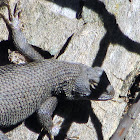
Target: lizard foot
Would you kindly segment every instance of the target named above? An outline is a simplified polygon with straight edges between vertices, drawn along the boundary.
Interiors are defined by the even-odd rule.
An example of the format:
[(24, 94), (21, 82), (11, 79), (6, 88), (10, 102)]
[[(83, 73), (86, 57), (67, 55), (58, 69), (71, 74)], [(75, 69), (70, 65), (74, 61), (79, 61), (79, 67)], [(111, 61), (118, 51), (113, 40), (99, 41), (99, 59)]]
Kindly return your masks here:
[(12, 10), (11, 6), (12, 8), (10, 1), (9, 0), (7, 1), (3, 1), (3, 4), (2, 5), (6, 6), (8, 9), (8, 16), (10, 17), (6, 18), (6, 16), (1, 13), (0, 12), (0, 17), (3, 18), (4, 21), (7, 25), (8, 26), (11, 28), (19, 28), (19, 17), (21, 12), (20, 7), (21, 5), (19, 1), (15, 4), (13, 12)]
[(59, 125), (63, 122), (61, 121), (60, 121), (56, 123), (52, 128), (50, 132), (52, 136), (57, 136), (59, 132), (61, 126)]

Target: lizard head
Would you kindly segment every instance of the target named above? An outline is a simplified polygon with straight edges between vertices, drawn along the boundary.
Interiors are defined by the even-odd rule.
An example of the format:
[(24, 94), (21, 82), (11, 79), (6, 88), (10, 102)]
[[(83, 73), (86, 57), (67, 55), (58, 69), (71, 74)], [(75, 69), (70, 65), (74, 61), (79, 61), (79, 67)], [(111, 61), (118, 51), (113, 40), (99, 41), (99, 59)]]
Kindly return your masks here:
[(82, 65), (82, 70), (79, 76), (76, 80), (75, 87), (75, 91), (72, 95), (78, 98), (93, 100), (108, 100), (113, 98), (115, 91), (114, 93), (114, 89), (111, 85), (104, 70), (102, 68), (98, 67), (93, 67), (95, 68), (89, 67), (84, 65), (83, 67)]

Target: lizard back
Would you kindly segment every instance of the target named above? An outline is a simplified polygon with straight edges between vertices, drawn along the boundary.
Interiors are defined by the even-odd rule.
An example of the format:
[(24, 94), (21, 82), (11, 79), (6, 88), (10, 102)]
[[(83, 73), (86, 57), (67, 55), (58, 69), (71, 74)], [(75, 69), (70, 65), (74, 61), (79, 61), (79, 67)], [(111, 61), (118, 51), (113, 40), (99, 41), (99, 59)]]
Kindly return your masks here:
[[(40, 104), (44, 102), (47, 98), (51, 96), (51, 93), (53, 90), (56, 91), (66, 82), (67, 82), (66, 86), (71, 86), (75, 84), (67, 84), (70, 82), (75, 82), (76, 77), (79, 76), (80, 70), (78, 65), (76, 64), (72, 64), (65, 62), (61, 62), (54, 60), (42, 60), (44, 61), (34, 62), (30, 63), (21, 65), (15, 65), (1, 66), (0, 69), (0, 122), (0, 126), (8, 126), (12, 124), (15, 124), (23, 120), (29, 116), (39, 108)], [(70, 88), (65, 88), (72, 90), (73, 87), (68, 87)]]

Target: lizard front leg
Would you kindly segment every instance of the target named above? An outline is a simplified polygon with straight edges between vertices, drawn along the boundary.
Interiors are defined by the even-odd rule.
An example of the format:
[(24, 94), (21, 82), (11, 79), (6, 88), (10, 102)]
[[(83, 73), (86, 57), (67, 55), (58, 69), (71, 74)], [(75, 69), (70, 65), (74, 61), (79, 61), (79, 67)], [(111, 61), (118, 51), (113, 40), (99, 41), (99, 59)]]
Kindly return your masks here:
[(16, 48), (24, 55), (29, 59), (33, 61), (38, 60), (45, 59), (35, 50), (34, 49), (30, 44), (29, 44), (24, 36), (24, 35), (21, 30), (20, 27), (19, 15), (21, 12), (20, 8), (19, 7), (20, 3), (19, 2), (14, 6), (14, 10), (12, 12), (11, 5), (10, 1), (9, 1), (6, 3), (5, 1), (4, 5), (8, 8), (9, 18), (7, 18), (2, 14), (0, 12), (0, 17), (3, 18), (4, 21), (9, 29), (9, 33), (11, 30), (12, 36), (12, 38)]
[(38, 117), (39, 121), (42, 125), (45, 131), (49, 131), (48, 132), (51, 138), (51, 140), (55, 139), (54, 138), (55, 135), (56, 137), (57, 133), (58, 135), (59, 129), (58, 127), (53, 125), (52, 119), (52, 115), (56, 107), (57, 103), (57, 98), (55, 97), (49, 97), (41, 106), (37, 112)]

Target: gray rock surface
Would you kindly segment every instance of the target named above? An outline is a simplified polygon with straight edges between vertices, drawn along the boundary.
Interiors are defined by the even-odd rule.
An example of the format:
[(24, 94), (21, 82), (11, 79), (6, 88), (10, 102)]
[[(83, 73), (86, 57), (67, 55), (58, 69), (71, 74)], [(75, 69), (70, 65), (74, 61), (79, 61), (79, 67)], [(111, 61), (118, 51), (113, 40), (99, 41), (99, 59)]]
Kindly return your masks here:
[[(22, 29), (30, 44), (38, 46), (54, 55), (60, 50), (70, 36), (74, 33), (64, 53), (59, 58), (59, 60), (63, 60), (71, 62), (79, 62), (90, 66), (94, 65), (102, 66), (106, 72), (108, 77), (115, 89), (115, 98), (111, 101), (100, 102), (96, 101), (91, 101), (92, 110), (93, 112), (90, 116), (87, 123), (79, 123), (73, 122), (67, 134), (67, 138), (78, 138), (81, 140), (94, 140), (101, 139), (101, 133), (103, 136), (104, 140), (108, 140), (117, 127), (127, 104), (123, 99), (119, 98), (119, 95), (123, 96), (127, 96), (130, 87), (134, 78), (140, 70), (140, 17), (140, 1), (138, 0), (133, 1), (125, 0), (110, 1), (108, 0), (97, 0), (85, 2), (85, 7), (83, 5), (82, 18), (78, 20), (76, 16), (79, 5), (79, 0), (76, 1), (60, 0), (49, 1), (45, 0), (21, 0), (22, 9), (21, 20)], [(10, 139), (17, 140), (27, 139), (28, 140), (37, 139), (38, 134), (30, 130), (22, 124), (22, 125), (7, 133)], [(126, 138), (126, 140), (136, 140), (140, 139), (140, 115), (130, 129)], [(0, 18), (0, 40), (8, 40), (8, 32), (3, 21)], [(102, 126), (102, 128), (93, 123), (94, 116), (92, 115), (95, 114)], [(58, 123), (57, 122), (64, 119), (58, 116), (54, 116), (54, 123)], [(1, 11), (7, 15), (7, 10), (3, 7), (0, 11)], [(10, 0), (14, 3), (17, 0)], [(45, 136), (44, 140), (49, 139)]]

